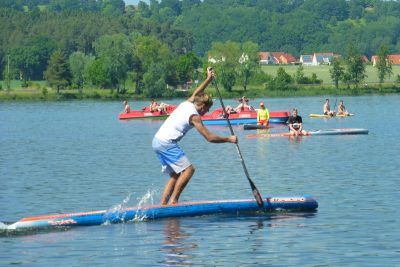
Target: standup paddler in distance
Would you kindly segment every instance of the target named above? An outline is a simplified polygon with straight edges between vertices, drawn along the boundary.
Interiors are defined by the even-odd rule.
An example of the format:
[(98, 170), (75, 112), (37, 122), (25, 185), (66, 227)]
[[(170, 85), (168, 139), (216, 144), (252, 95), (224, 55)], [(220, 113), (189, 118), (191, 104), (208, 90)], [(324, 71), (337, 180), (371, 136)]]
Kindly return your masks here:
[(201, 116), (208, 112), (213, 103), (212, 97), (204, 92), (204, 91), (214, 77), (214, 71), (209, 66), (207, 69), (207, 78), (198, 86), (190, 97), (176, 108), (166, 120), (155, 135), (153, 139), (152, 146), (162, 166), (162, 171), (170, 176), (168, 181), (165, 186), (161, 200), (162, 205), (178, 203), (179, 198), (182, 192), (194, 173), (195, 169), (190, 161), (178, 144), (178, 143), (191, 128), (195, 127), (200, 134), (209, 142), (216, 143), (237, 143), (238, 139), (235, 135), (224, 137), (219, 136), (209, 131), (202, 123)]

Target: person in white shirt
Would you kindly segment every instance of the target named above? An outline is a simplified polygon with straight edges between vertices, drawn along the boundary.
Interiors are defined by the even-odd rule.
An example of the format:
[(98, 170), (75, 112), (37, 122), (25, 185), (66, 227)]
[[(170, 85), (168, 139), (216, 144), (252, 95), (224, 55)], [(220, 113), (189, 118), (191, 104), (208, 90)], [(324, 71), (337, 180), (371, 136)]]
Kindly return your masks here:
[(223, 143), (228, 142), (233, 143), (237, 143), (238, 139), (235, 135), (224, 137), (219, 136), (209, 131), (202, 123), (201, 116), (208, 112), (212, 105), (212, 97), (204, 92), (204, 91), (215, 75), (211, 67), (207, 69), (207, 77), (205, 81), (198, 86), (190, 97), (179, 105), (171, 114), (163, 124), (153, 138), (152, 146), (162, 166), (162, 171), (170, 176), (170, 177), (164, 189), (161, 200), (161, 205), (173, 204), (177, 203), (182, 192), (194, 173), (195, 169), (183, 151), (178, 145), (178, 141), (194, 126), (198, 131), (208, 142), (217, 143)]

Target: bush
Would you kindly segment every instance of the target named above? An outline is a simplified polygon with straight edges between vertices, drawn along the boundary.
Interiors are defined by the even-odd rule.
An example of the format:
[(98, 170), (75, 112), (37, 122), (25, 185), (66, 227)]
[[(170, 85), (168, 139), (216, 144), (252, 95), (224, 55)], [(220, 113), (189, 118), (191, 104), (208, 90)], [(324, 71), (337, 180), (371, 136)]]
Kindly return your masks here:
[(43, 96), (46, 97), (48, 94), (48, 90), (44, 85), (41, 91)]
[(119, 89), (119, 94), (123, 94), (122, 95), (126, 94), (128, 90), (126, 90), (128, 89), (124, 87)]
[(277, 76), (270, 81), (266, 84), (266, 89), (275, 90), (288, 90), (290, 85), (293, 83), (293, 80), (291, 76), (281, 67), (280, 67), (277, 72)]
[(75, 93), (64, 92), (59, 94), (59, 99), (62, 100), (68, 100), (77, 99), (77, 97)]
[(165, 89), (162, 93), (162, 97), (167, 98), (174, 97), (175, 93), (174, 90), (169, 89), (168, 87), (167, 89)]
[(272, 76), (266, 73), (262, 72), (258, 72), (258, 73), (253, 74), (250, 81), (250, 84), (258, 85), (260, 84), (264, 84), (272, 80), (273, 78)]
[(313, 84), (322, 84), (322, 80), (317, 77), (316, 73), (312, 73), (312, 78), (311, 76), (310, 82)]
[(24, 88), (28, 87), (28, 81), (25, 81), (25, 80), (21, 83), (21, 87)]

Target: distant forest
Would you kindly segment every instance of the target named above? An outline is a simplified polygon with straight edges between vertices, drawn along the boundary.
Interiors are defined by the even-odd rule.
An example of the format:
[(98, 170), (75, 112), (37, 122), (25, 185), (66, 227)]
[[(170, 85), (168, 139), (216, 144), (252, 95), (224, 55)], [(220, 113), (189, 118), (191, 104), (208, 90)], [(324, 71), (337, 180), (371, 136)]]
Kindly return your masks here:
[[(13, 76), (23, 75), (22, 79), (43, 79), (45, 71), (53, 54), (59, 50), (67, 60), (73, 53), (81, 53), (93, 60), (101, 57), (101, 53), (106, 50), (107, 40), (111, 40), (108, 44), (113, 44), (113, 37), (123, 48), (126, 42), (132, 43), (136, 52), (143, 51), (149, 52), (147, 58), (152, 57), (152, 61), (165, 60), (172, 62), (190, 54), (203, 58), (212, 48), (214, 42), (226, 42), (230, 41), (241, 44), (251, 42), (258, 45), (260, 51), (284, 51), (298, 57), (302, 54), (310, 54), (316, 52), (332, 52), (344, 55), (348, 49), (349, 44), (354, 44), (360, 53), (365, 55), (369, 58), (376, 53), (381, 45), (385, 45), (390, 53), (400, 53), (400, 1), (364, 0), (182, 0), (151, 0), (149, 5), (142, 1), (136, 6), (126, 6), (123, 0), (0, 0), (0, 73), (14, 69)], [(163, 69), (152, 65), (138, 54), (129, 59), (129, 66), (137, 70), (148, 68), (155, 72), (171, 69), (167, 66)], [(132, 79), (139, 82), (146, 78), (137, 71)], [(171, 75), (167, 70), (165, 80), (169, 85), (168, 77), (176, 79), (177, 74)], [(109, 81), (114, 86), (118, 81)], [(150, 48), (156, 42), (157, 46)], [(99, 71), (92, 68), (92, 72)]]

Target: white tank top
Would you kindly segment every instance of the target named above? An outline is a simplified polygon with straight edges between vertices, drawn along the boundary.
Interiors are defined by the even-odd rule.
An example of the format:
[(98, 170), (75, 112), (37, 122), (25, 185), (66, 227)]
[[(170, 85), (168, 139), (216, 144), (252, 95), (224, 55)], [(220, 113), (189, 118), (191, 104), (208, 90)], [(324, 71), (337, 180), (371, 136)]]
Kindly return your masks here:
[(199, 115), (196, 109), (194, 104), (188, 101), (185, 101), (178, 106), (171, 114), (162, 125), (158, 131), (155, 136), (158, 140), (168, 142), (174, 141), (178, 141), (194, 126), (189, 123), (191, 115)]

